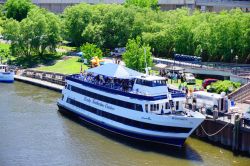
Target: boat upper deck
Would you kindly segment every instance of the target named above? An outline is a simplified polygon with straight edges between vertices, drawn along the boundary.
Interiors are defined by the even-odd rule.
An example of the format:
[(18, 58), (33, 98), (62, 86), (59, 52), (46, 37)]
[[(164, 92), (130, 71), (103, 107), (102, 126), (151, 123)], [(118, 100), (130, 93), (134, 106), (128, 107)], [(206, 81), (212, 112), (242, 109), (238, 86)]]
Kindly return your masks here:
[[(165, 99), (169, 98), (167, 93), (162, 95), (155, 95), (153, 96), (145, 93), (141, 93), (134, 90), (133, 91), (133, 87), (135, 80), (135, 78), (125, 79), (117, 78), (113, 78), (101, 75), (95, 75), (92, 73), (86, 73), (82, 74), (78, 74), (72, 75), (66, 77), (66, 80), (68, 80), (82, 84), (82, 85), (90, 87), (110, 93), (117, 94), (124, 96), (135, 98), (142, 100), (150, 100), (152, 101)], [(168, 88), (169, 93), (170, 93), (172, 98), (183, 97), (185, 97), (185, 94), (180, 91)]]

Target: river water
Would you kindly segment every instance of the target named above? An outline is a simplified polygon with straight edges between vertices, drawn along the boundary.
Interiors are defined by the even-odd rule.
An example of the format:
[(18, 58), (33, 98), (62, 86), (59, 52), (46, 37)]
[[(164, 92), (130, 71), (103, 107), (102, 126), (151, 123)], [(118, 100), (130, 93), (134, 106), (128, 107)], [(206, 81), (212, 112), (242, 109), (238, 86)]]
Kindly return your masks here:
[(49, 90), (18, 82), (12, 84), (0, 84), (0, 166), (81, 166), (79, 165), (87, 166), (138, 166), (142, 165), (151, 166), (172, 165), (170, 166), (203, 165), (215, 165), (226, 166), (231, 165), (250, 166), (250, 158), (242, 156), (236, 156), (231, 152), (227, 150), (193, 138), (189, 138), (186, 143), (184, 148), (180, 149), (166, 146), (153, 146), (119, 138), (88, 126), (75, 118), (63, 115), (57, 111), (56, 100), (61, 97), (59, 93)]

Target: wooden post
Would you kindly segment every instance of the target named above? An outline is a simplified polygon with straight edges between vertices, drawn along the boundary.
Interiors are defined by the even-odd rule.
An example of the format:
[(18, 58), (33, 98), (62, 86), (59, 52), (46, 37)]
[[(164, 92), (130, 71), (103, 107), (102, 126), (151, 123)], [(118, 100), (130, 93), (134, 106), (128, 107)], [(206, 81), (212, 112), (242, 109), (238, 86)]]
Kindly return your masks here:
[(232, 149), (233, 151), (237, 151), (239, 150), (239, 146), (240, 140), (239, 142), (240, 128), (240, 119), (239, 115), (235, 115), (235, 122), (233, 130), (233, 136)]

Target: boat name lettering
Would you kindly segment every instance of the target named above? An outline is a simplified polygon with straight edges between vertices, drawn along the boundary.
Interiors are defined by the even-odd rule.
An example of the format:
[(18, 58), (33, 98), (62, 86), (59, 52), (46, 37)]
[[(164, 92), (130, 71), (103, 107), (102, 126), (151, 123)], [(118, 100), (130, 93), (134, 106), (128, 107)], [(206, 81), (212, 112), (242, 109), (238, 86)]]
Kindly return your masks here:
[(141, 117), (142, 119), (151, 120), (151, 118), (149, 117)]
[(114, 110), (114, 109), (111, 105), (107, 104), (103, 104), (105, 103), (99, 101), (95, 99), (92, 99), (88, 97), (84, 97), (84, 101), (89, 102), (87, 103), (92, 103), (99, 106), (112, 110)]
[(104, 104), (100, 102), (95, 99), (94, 100), (93, 98), (92, 103), (102, 107), (104, 107)]

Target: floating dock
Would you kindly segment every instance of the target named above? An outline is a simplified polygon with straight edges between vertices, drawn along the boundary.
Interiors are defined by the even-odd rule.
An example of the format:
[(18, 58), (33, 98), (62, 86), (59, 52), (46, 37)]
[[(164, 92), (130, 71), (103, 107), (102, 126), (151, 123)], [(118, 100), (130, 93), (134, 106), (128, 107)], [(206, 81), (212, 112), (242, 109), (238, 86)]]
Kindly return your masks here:
[(59, 92), (61, 92), (64, 86), (49, 82), (33, 78), (26, 77), (22, 76), (16, 75), (14, 76), (15, 80), (27, 83), (38, 86), (53, 90)]

